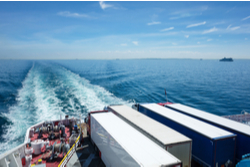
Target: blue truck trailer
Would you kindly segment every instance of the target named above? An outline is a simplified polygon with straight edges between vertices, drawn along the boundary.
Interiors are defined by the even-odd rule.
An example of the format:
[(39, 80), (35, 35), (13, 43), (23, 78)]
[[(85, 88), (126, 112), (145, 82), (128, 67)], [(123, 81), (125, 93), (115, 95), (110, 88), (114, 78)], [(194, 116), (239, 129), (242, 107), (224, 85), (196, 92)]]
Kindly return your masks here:
[(232, 133), (201, 121), (180, 113), (175, 111), (156, 104), (138, 104), (138, 111), (162, 123), (179, 132), (193, 140), (192, 149), (192, 159), (197, 162), (203, 166), (213, 167), (230, 166), (235, 166), (235, 153), (236, 135)]
[(240, 161), (241, 160), (243, 155), (250, 153), (250, 126), (219, 116), (203, 111), (187, 106), (180, 104), (168, 104), (170, 105), (165, 105), (165, 107), (172, 109), (176, 111), (190, 116), (197, 119), (201, 120), (210, 124), (218, 127), (231, 132), (237, 135), (236, 144), (236, 162)]

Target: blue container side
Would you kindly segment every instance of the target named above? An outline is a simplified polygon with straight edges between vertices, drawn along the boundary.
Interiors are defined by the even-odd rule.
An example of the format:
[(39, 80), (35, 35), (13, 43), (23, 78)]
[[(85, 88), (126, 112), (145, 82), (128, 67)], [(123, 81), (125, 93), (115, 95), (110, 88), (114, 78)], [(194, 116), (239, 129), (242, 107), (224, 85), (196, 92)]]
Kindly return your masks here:
[(232, 138), (228, 138), (219, 140), (216, 140), (214, 143), (214, 161), (214, 166), (219, 166), (223, 165), (229, 160), (228, 157), (231, 157), (230, 161), (230, 163), (233, 167), (235, 163), (235, 151), (236, 137)]
[[(158, 114), (149, 110), (149, 109), (143, 107), (139, 105), (138, 111), (156, 120), (157, 121), (162, 123), (175, 130), (192, 139), (192, 159), (201, 164), (204, 166), (215, 166), (214, 163), (216, 162), (220, 163), (221, 162), (225, 163), (228, 159), (234, 160), (235, 139), (232, 143), (234, 137), (229, 137), (228, 139), (230, 140), (227, 142), (223, 143), (222, 140), (216, 140), (208, 138), (207, 137), (188, 128)], [(215, 154), (216, 149), (215, 148), (215, 144), (217, 141), (217, 149), (219, 149), (219, 151), (223, 151), (223, 149), (225, 145), (228, 150), (232, 151), (232, 155), (226, 154), (224, 154), (227, 160), (224, 162), (225, 159), (223, 155), (222, 156), (218, 155)], [(229, 142), (231, 144), (229, 145), (226, 144)], [(218, 143), (218, 141), (221, 141), (221, 142)]]
[(238, 162), (242, 159), (242, 155), (244, 155), (250, 153), (250, 144), (246, 144), (246, 143), (250, 143), (250, 136), (248, 136), (244, 134), (237, 131), (231, 129), (227, 127), (217, 124), (213, 122), (211, 122), (207, 120), (205, 120), (199, 117), (197, 117), (193, 115), (188, 114), (179, 110), (171, 108), (172, 107), (166, 107), (173, 110), (189, 116), (197, 119), (210, 124), (220, 128), (228, 131), (237, 135), (236, 142), (235, 158), (236, 162)]
[(139, 107), (139, 111), (148, 116), (156, 120), (157, 121), (162, 123), (175, 130), (192, 139), (192, 159), (193, 159), (200, 163), (204, 165), (207, 164), (207, 166), (212, 165), (213, 163), (212, 158), (213, 160), (213, 145), (211, 140), (197, 133), (194, 133), (193, 131), (166, 118), (151, 111), (140, 106)]

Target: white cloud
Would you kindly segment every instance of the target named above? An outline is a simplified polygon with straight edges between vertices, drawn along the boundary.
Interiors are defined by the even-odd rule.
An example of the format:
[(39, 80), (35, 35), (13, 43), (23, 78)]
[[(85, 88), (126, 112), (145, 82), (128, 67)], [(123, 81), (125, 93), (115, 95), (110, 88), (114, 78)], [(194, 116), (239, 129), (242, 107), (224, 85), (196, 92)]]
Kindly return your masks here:
[(186, 38), (189, 38), (189, 35), (185, 35)]
[(242, 21), (246, 20), (250, 18), (250, 16), (243, 18)]
[(195, 7), (191, 7), (181, 10), (170, 13), (173, 15), (176, 15), (181, 14), (193, 12), (200, 12), (204, 11), (208, 9), (208, 6), (203, 6), (197, 7), (199, 6), (193, 6)]
[(202, 25), (205, 25), (206, 23), (206, 21), (203, 22), (194, 24), (192, 24), (187, 26), (186, 28), (194, 27)]
[(228, 13), (235, 9), (236, 7), (236, 6), (232, 8), (225, 12)]
[(186, 14), (182, 14), (178, 16), (175, 16), (168, 19), (172, 20), (179, 19), (181, 18), (190, 17), (192, 15), (188, 13), (184, 13)]
[(150, 23), (147, 23), (147, 25), (152, 25), (161, 24), (161, 22), (156, 22), (154, 21)]
[(227, 31), (232, 25), (231, 23), (228, 27), (227, 25)]
[(211, 39), (207, 39), (208, 42), (213, 40)]
[(62, 16), (66, 17), (70, 17), (83, 18), (89, 18), (89, 15), (76, 13), (72, 13), (68, 11), (62, 11), (64, 12), (59, 12), (56, 14)]
[(218, 21), (220, 22), (211, 23), (210, 25), (216, 26), (217, 25), (225, 24), (227, 22), (223, 21)]
[(227, 28), (227, 30), (231, 27), (231, 23)]
[(248, 38), (245, 38), (245, 40), (248, 40)]
[(153, 14), (151, 17), (153, 22), (155, 20), (159, 17), (158, 16), (157, 14)]
[(205, 34), (213, 32), (218, 31), (218, 29), (214, 27), (208, 30), (206, 30), (201, 34)]
[(123, 43), (123, 44), (120, 45), (122, 46), (127, 46), (127, 43)]
[(240, 28), (240, 26), (235, 27), (231, 27), (231, 26), (230, 24), (227, 28), (227, 30), (229, 30), (233, 31)]
[(103, 1), (101, 1), (99, 2), (100, 6), (103, 10), (107, 8), (113, 7), (113, 5), (107, 4)]
[(200, 44), (199, 40), (197, 43), (198, 44)]
[(221, 37), (221, 35), (218, 36)]
[(132, 42), (134, 45), (138, 45), (138, 41), (134, 41)]
[(164, 31), (168, 31), (174, 29), (174, 27), (171, 27), (161, 30), (163, 32)]
[(240, 26), (236, 26), (238, 27), (232, 27), (231, 29), (232, 31), (240, 28)]
[(195, 13), (191, 12), (190, 14), (190, 12), (180, 11), (181, 12), (176, 12), (172, 14), (176, 16), (174, 16), (169, 18), (171, 20), (179, 19), (189, 17), (197, 16), (198, 15), (202, 15), (202, 13)]

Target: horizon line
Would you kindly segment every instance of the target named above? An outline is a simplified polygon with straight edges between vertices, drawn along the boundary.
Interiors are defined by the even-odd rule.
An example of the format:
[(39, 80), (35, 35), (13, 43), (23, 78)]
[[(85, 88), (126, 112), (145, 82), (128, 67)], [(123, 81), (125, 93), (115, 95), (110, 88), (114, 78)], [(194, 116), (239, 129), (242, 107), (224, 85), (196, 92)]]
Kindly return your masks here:
[[(79, 58), (63, 59), (28, 59), (22, 58), (24, 59), (8, 58), (0, 58), (0, 60), (152, 60), (169, 59), (175, 59), (184, 60), (182, 59), (189, 60), (219, 60), (222, 58), (121, 58), (105, 59), (89, 59)], [(235, 60), (250, 60), (250, 58), (232, 58)]]

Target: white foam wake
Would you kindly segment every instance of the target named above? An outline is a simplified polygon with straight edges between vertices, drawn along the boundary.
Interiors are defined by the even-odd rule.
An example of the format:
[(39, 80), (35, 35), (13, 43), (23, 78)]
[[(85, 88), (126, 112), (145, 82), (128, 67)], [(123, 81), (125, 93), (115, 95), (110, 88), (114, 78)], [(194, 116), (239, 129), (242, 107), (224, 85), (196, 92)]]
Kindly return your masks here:
[[(45, 120), (58, 119), (60, 118), (60, 114), (63, 116), (67, 114), (71, 116), (78, 116), (79, 114), (86, 116), (87, 112), (96, 110), (100, 110), (111, 104), (122, 104), (131, 105), (130, 103), (116, 97), (112, 93), (97, 85), (92, 85), (89, 81), (70, 71), (59, 66), (47, 66), (39, 64), (35, 64), (30, 70), (22, 84), (24, 86), (18, 91), (17, 104), (9, 108), (9, 112), (3, 115), (12, 123), (6, 128), (7, 130), (2, 136), (5, 141), (0, 141), (0, 154), (15, 147), (23, 143), (25, 134), (28, 127)], [(57, 90), (63, 90), (61, 92)]]
[(65, 70), (66, 78), (64, 78), (68, 81), (68, 85), (70, 86), (72, 94), (80, 101), (81, 105), (83, 105), (87, 107), (87, 111), (101, 110), (102, 109), (106, 106), (110, 105), (111, 104), (119, 104), (132, 105), (128, 102), (116, 97), (111, 93), (102, 87), (101, 87), (97, 85), (90, 84), (90, 83), (87, 79), (82, 78), (77, 74), (71, 72), (71, 71), (64, 69)]

